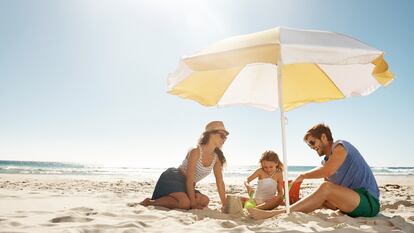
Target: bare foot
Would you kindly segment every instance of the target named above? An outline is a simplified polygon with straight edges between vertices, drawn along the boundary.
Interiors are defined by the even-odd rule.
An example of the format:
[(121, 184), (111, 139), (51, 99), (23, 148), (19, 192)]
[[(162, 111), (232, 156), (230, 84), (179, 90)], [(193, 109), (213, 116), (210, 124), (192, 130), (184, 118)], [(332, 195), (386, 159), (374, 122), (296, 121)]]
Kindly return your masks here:
[(283, 211), (285, 210), (269, 210), (271, 211), (262, 210), (255, 208), (248, 208), (249, 216), (257, 220), (260, 219), (264, 219), (272, 217), (278, 215), (285, 212)]
[(138, 203), (141, 205), (145, 206), (145, 207), (150, 205), (151, 203), (151, 199), (149, 198), (145, 198), (142, 202)]

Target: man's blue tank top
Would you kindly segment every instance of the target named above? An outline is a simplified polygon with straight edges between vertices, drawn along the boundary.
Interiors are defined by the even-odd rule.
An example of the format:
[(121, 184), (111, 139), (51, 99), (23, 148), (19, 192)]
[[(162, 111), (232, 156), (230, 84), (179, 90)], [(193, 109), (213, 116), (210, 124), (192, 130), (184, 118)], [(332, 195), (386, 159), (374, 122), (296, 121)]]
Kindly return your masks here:
[[(371, 195), (375, 197), (379, 200), (379, 190), (374, 176), (370, 168), (360, 153), (353, 145), (346, 141), (342, 140), (338, 140), (332, 145), (331, 154), (336, 145), (341, 144), (346, 149), (347, 153), (346, 158), (343, 163), (333, 176), (328, 177), (328, 180), (334, 183), (354, 190), (358, 188), (363, 188), (368, 191)], [(323, 165), (329, 158), (325, 156), (324, 160), (322, 162)]]

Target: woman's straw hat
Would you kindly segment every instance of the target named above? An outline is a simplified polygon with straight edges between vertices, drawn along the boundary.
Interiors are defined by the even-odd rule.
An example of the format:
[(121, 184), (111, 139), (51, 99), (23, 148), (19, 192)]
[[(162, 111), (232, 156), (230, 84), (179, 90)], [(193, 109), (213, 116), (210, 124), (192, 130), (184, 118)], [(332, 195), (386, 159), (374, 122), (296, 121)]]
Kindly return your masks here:
[(230, 133), (226, 130), (222, 121), (213, 121), (209, 123), (208, 123), (205, 128), (205, 132), (216, 131), (221, 130), (219, 131), (224, 131), (228, 136), (229, 134)]

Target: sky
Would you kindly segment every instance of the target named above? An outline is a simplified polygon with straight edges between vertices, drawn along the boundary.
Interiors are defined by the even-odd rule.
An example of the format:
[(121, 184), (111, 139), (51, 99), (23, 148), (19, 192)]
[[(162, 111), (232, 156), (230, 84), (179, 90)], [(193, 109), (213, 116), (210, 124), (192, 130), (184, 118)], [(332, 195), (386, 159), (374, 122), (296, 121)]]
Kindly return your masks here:
[(364, 97), (358, 97), (318, 104), (309, 104), (286, 113), (286, 145), (289, 165), (319, 165), (321, 160), (302, 140), (304, 134), (313, 125), (323, 122), (330, 126), (334, 139), (344, 139), (355, 145), (371, 166), (414, 166), (413, 121), (414, 79), (412, 79), (414, 30), (412, 26), (414, 7), (413, 1), (352, 0), (346, 1), (293, 0), (289, 1), (241, 0), (172, 1), (148, 0), (18, 0), (0, 0), (0, 160), (58, 161), (117, 166), (166, 167), (178, 166), (184, 158), (189, 148), (195, 145), (207, 122), (222, 119), (230, 134), (223, 148), (229, 166), (256, 165), (265, 150), (274, 150), (282, 157), (281, 131), (278, 111), (272, 112), (246, 107), (208, 108), (190, 100), (185, 100), (167, 93), (167, 75), (175, 70), (181, 57), (197, 52), (210, 44), (232, 36), (257, 32), (278, 26), (331, 31), (347, 34), (385, 52), (385, 58), (396, 78), (392, 84)]

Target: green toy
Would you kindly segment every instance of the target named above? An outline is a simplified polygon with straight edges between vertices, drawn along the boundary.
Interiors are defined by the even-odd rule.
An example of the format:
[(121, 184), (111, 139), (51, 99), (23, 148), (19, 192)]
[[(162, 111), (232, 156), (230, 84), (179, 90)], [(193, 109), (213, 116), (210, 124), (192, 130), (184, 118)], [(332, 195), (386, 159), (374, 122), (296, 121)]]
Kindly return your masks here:
[(256, 206), (256, 204), (253, 198), (254, 191), (253, 193), (252, 191), (249, 195), (249, 200), (246, 201), (244, 205), (245, 210), (246, 209), (251, 208), (255, 208)]
[(291, 183), (288, 183), (288, 191), (290, 192), (291, 189), (293, 185), (293, 182), (289, 182)]

